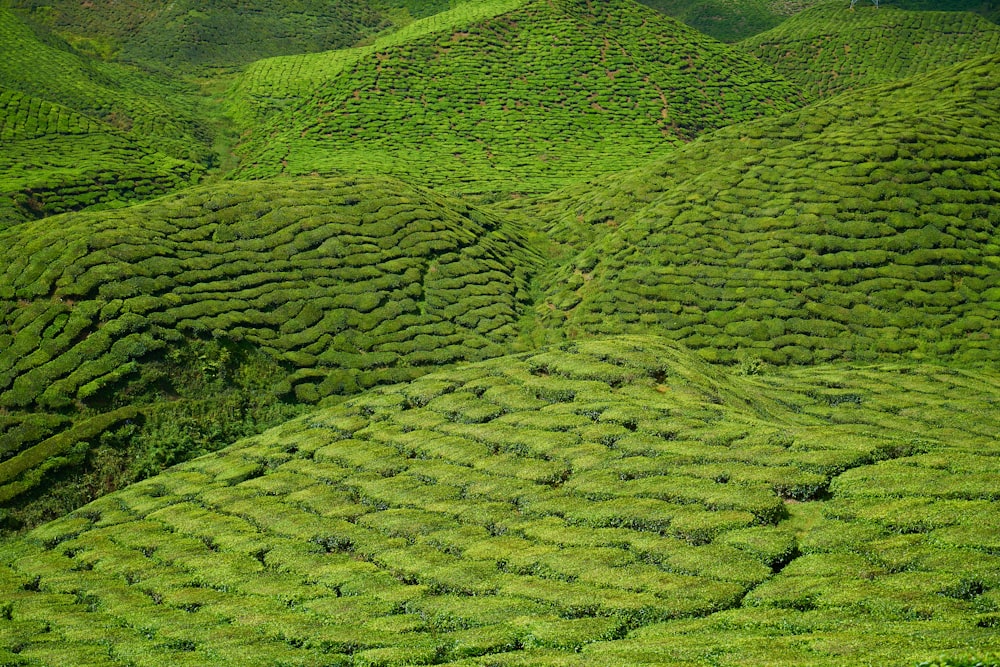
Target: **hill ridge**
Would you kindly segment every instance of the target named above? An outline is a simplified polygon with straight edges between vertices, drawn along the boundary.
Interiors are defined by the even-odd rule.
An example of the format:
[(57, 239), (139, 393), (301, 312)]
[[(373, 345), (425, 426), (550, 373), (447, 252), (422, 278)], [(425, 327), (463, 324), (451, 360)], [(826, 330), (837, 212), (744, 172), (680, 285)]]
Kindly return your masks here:
[[(236, 177), (253, 178), (276, 174), (334, 173), (351, 169), (388, 172), (427, 185), (480, 194), (492, 189), (509, 192), (516, 180), (519, 191), (552, 189), (550, 184), (605, 170), (609, 162), (629, 164), (650, 153), (666, 151), (678, 141), (733, 120), (767, 114), (800, 105), (799, 93), (774, 73), (734, 50), (634, 3), (594, 4), (531, 2), (449, 36), (429, 35), (374, 53), (322, 85), (294, 107), (271, 118), (264, 127), (246, 135), (238, 150), (242, 162)], [(677, 53), (685, 48), (692, 51), (684, 59)]]

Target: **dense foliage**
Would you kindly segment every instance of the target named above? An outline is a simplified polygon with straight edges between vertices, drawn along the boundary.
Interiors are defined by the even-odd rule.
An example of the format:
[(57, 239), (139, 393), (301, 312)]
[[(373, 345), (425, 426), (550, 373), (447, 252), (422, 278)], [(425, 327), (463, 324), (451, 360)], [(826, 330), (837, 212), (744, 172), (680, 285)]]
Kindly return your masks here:
[(998, 429), (1000, 386), (991, 375), (929, 366), (854, 369), (828, 367), (756, 377), (727, 375), (662, 340), (629, 338), (580, 343), (473, 365), (368, 393), (113, 494), (0, 550), (0, 580), (9, 593), (0, 625), (0, 652), (9, 664), (160, 664), (519, 665), (762, 664), (914, 663), (921, 657), (1000, 649), (995, 628), (1000, 581), (995, 504), (1000, 468), (988, 451)]
[(198, 105), (188, 98), (185, 85), (147, 76), (117, 65), (95, 62), (71, 51), (65, 44), (37, 37), (10, 11), (0, 6), (0, 213), (0, 228), (31, 218), (97, 206), (115, 206), (195, 184), (213, 162), (207, 125), (196, 117)]
[(891, 7), (859, 7), (853, 12), (841, 2), (827, 2), (793, 16), (773, 30), (744, 41), (739, 46), (771, 66), (789, 79), (798, 83), (815, 98), (926, 73), (943, 66), (996, 53), (1000, 44), (1000, 27), (973, 14), (935, 11), (909, 12)]
[[(515, 334), (532, 260), (512, 231), (476, 209), (383, 179), (309, 180), (213, 186), (121, 211), (68, 215), (20, 225), (0, 235), (0, 406), (9, 413), (3, 437), (9, 443), (0, 454), (0, 504), (46, 481), (38, 466), (82, 438), (71, 439), (54, 451), (49, 441), (34, 445), (38, 412), (65, 414), (80, 420), (108, 407), (169, 401), (178, 396), (229, 399), (223, 385), (207, 392), (203, 378), (232, 376), (231, 384), (272, 397), (306, 403), (384, 383), (411, 379), (441, 365), (503, 354)], [(258, 352), (285, 370), (269, 370), (270, 383), (242, 378), (242, 374), (260, 375)], [(198, 341), (212, 341), (213, 347), (184, 351)], [(199, 376), (197, 391), (190, 390), (192, 369)], [(25, 461), (12, 467), (8, 458)]]
[[(822, 4), (784, 21), (812, 0), (647, 1), (729, 39), (777, 26), (731, 47), (629, 0), (228, 0), (212, 3), (9, 0), (0, 12), (0, 665), (609, 665), (1000, 665), (1000, 470), (996, 439), (1000, 429), (1000, 32), (972, 14)], [(990, 2), (958, 0), (933, 7), (996, 13)]]
[(454, 10), (411, 25), (406, 32), (371, 47), (316, 56), (281, 58), (256, 64), (235, 87), (234, 105), (277, 109), (242, 132), (240, 177), (365, 172), (387, 173), (452, 192), (479, 194), (544, 191), (579, 178), (633, 166), (713, 128), (798, 107), (803, 100), (798, 90), (767, 67), (676, 22), (624, 0), (597, 3), (574, 0), (493, 0), (460, 5)]
[[(701, 350), (707, 359), (735, 362), (749, 351), (771, 363), (805, 363), (835, 359), (873, 359), (885, 354), (995, 362), (1000, 257), (997, 233), (1000, 175), (997, 151), (998, 61), (996, 55), (896, 85), (829, 101), (770, 121), (734, 127), (691, 147), (663, 169), (679, 179), (645, 205), (626, 196), (657, 176), (639, 171), (604, 192), (612, 201), (597, 210), (625, 213), (608, 219), (616, 226), (553, 274), (543, 312), (571, 336), (587, 332), (658, 331)], [(581, 223), (563, 218), (558, 236), (570, 236)], [(740, 142), (720, 161), (722, 137)]]

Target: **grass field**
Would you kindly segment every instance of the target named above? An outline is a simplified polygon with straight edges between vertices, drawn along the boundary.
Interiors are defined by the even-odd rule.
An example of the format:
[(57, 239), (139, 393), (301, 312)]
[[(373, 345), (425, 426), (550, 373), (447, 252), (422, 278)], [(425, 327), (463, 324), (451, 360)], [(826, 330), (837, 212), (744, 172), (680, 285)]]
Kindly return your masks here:
[(494, 0), (488, 3), (460, 5), (453, 11), (410, 24), (404, 33), (360, 50), (264, 61), (250, 68), (234, 88), (231, 116), (248, 122), (275, 108), (263, 123), (241, 129), (239, 178), (318, 173), (384, 172), (449, 192), (495, 197), (512, 192), (540, 192), (591, 175), (626, 168), (713, 128), (798, 107), (804, 102), (798, 91), (765, 66), (676, 22), (630, 2), (596, 3)]
[(995, 375), (930, 366), (821, 367), (753, 376), (732, 375), (659, 338), (624, 338), (572, 344), (438, 373), (410, 383), (372, 391), (130, 487), (2, 547), (0, 645), (9, 664), (278, 664), (403, 665), (776, 664), (914, 664), (921, 659), (996, 651), (997, 525), (996, 407), (1000, 394)]

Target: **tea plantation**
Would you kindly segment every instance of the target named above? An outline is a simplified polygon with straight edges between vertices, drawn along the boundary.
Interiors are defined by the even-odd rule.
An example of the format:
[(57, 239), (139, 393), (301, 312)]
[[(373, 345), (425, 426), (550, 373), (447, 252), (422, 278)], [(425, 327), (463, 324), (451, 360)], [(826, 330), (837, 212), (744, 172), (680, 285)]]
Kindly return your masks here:
[(1000, 667), (1000, 41), (993, 2), (900, 0), (878, 7), (806, 0), (356, 0), (124, 1), (10, 0), (0, 3), (0, 667), (114, 665), (570, 667), (599, 665)]
[(0, 228), (25, 219), (96, 206), (118, 205), (189, 186), (198, 181), (212, 161), (208, 125), (197, 117), (199, 105), (188, 96), (183, 85), (144, 75), (120, 66), (93, 62), (54, 42), (40, 39), (8, 9), (0, 7), (0, 218)]
[(854, 12), (839, 2), (826, 2), (796, 15), (772, 30), (741, 42), (740, 47), (772, 66), (786, 77), (799, 84), (813, 97), (820, 97), (924, 73), (946, 65), (996, 53), (1000, 47), (1000, 26), (974, 14), (949, 12), (913, 12), (887, 7), (858, 7)]
[[(450, 192), (495, 197), (511, 192), (544, 192), (576, 179), (632, 166), (713, 128), (802, 106), (804, 101), (798, 90), (767, 67), (676, 22), (626, 0), (591, 4), (580, 0), (495, 0), (459, 5), (451, 14), (429, 17), (426, 29), (412, 23), (404, 41), (392, 38), (382, 46), (320, 56), (293, 57), (257, 63), (234, 88), (234, 117), (240, 118), (240, 107), (286, 107), (255, 126), (242, 128), (238, 177), (367, 172), (385, 173)], [(477, 17), (495, 11), (493, 18)]]
[[(687, 148), (696, 158), (671, 174), (709, 164), (697, 155), (717, 156), (709, 168), (684, 175), (649, 203), (632, 208), (614, 199), (601, 209), (626, 213), (609, 219), (615, 227), (553, 274), (541, 312), (571, 337), (587, 332), (656, 331), (699, 349), (706, 359), (733, 363), (751, 355), (775, 364), (877, 358), (885, 354), (973, 361), (998, 361), (997, 330), (1000, 256), (997, 233), (1000, 175), (997, 149), (998, 57), (994, 56), (854, 96), (845, 96), (769, 121), (730, 128), (723, 133), (747, 139), (729, 155), (715, 152), (713, 138)], [(581, 224), (563, 215), (556, 238), (572, 234), (564, 228)], [(624, 186), (605, 192), (629, 194), (628, 180)]]
[[(284, 397), (306, 404), (380, 384), (414, 378), (438, 366), (504, 354), (528, 296), (526, 289), (532, 258), (513, 231), (476, 209), (383, 178), (326, 181), (317, 179), (212, 186), (121, 211), (67, 215), (19, 225), (0, 236), (0, 406), (8, 413), (0, 437), (5, 444), (0, 461), (0, 502), (6, 502), (47, 481), (41, 470), (79, 441), (95, 441), (113, 424), (100, 421), (84, 435), (58, 436), (34, 445), (52, 429), (39, 430), (40, 412), (68, 415), (78, 422), (106, 409), (179, 398), (206, 400), (214, 378), (249, 386), (259, 384), (246, 373), (276, 376), (258, 389), (273, 399)], [(46, 417), (56, 427), (66, 420)]]
[(996, 441), (1000, 387), (994, 375), (932, 366), (823, 367), (752, 377), (731, 376), (660, 338), (621, 338), (582, 342), (463, 367), (362, 395), (115, 493), (0, 548), (5, 601), (0, 622), (0, 649), (7, 664), (341, 664), (345, 665), (808, 664), (914, 664), (918, 659), (1000, 650), (995, 629), (999, 580)]

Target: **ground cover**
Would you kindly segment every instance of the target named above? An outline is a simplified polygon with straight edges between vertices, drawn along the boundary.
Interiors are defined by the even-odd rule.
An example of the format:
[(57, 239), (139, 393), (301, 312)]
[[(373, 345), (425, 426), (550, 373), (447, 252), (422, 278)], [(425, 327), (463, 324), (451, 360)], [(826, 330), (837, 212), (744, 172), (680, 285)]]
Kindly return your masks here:
[(208, 5), (186, 1), (120, 2), (99, 1), (85, 4), (55, 1), (18, 0), (13, 4), (29, 21), (66, 39), (82, 52), (106, 59), (187, 70), (244, 65), (257, 59), (281, 54), (324, 50), (348, 46), (376, 31), (391, 26), (380, 3), (352, 0), (333, 3), (311, 0), (238, 2), (229, 0)]
[[(532, 258), (511, 228), (469, 206), (383, 178), (218, 184), (124, 210), (66, 215), (20, 225), (0, 234), (0, 402), (5, 414), (0, 481), (0, 498), (5, 503), (43, 484), (47, 467), (77, 465), (89, 449), (67, 456), (77, 440), (92, 443), (135, 413), (71, 440), (56, 435), (68, 426), (115, 409), (140, 404), (171, 406), (179, 398), (195, 400), (196, 409), (181, 416), (191, 421), (204, 416), (216, 448), (233, 432), (276, 417), (278, 401), (308, 404), (383, 383), (413, 378), (441, 365), (495, 356), (507, 351), (528, 296), (526, 289)], [(199, 449), (170, 433), (169, 423), (156, 412), (144, 414), (163, 439), (145, 438), (166, 465)], [(233, 403), (213, 419), (210, 399)], [(233, 412), (233, 427), (226, 426), (227, 410)], [(143, 441), (132, 429), (127, 438)]]
[(774, 29), (741, 42), (739, 46), (799, 84), (815, 98), (837, 94), (843, 91), (901, 79), (967, 60), (992, 54), (1000, 50), (1000, 26), (968, 12), (908, 11), (891, 7), (860, 7), (852, 11), (841, 2), (825, 2), (797, 14)]
[[(803, 104), (799, 92), (761, 64), (680, 24), (630, 2), (496, 2), (466, 5), (428, 19), (441, 28), (415, 22), (408, 27), (412, 39), (390, 38), (383, 47), (321, 56), (285, 58), (256, 64), (234, 88), (233, 117), (253, 118), (269, 106), (288, 106), (244, 131), (237, 177), (252, 178), (279, 174), (382, 172), (451, 192), (497, 197), (512, 192), (545, 191), (572, 180), (633, 165), (711, 129), (736, 121), (774, 114)], [(493, 18), (473, 17), (476, 13), (499, 11)]]
[[(996, 56), (855, 95), (844, 95), (777, 119), (729, 128), (691, 145), (661, 166), (591, 190), (592, 204), (577, 204), (576, 217), (559, 210), (559, 197), (544, 202), (556, 215), (550, 234), (569, 243), (571, 259), (550, 277), (546, 300), (537, 309), (555, 331), (563, 325), (568, 335), (656, 330), (702, 350), (706, 358), (733, 363), (754, 355), (772, 363), (807, 363), (838, 358), (876, 358), (882, 355), (996, 360), (997, 199), (997, 60)], [(597, 241), (572, 255), (576, 231)]]
[(454, 665), (720, 664), (893, 665), (997, 651), (997, 477), (996, 441), (1000, 388), (993, 374), (931, 365), (826, 366), (742, 376), (712, 366), (662, 338), (623, 338), (575, 343), (437, 373), (405, 384), (376, 389), (130, 487), (1, 546), (0, 652), (9, 664), (207, 664), (238, 660), (241, 664)]
[(3, 145), (0, 155), (0, 227), (35, 217), (96, 206), (114, 206), (168, 192), (196, 183), (214, 162), (208, 125), (198, 115), (201, 109), (189, 87), (124, 66), (96, 61), (76, 53), (60, 40), (40, 38), (8, 9), (0, 6), (0, 129)]

